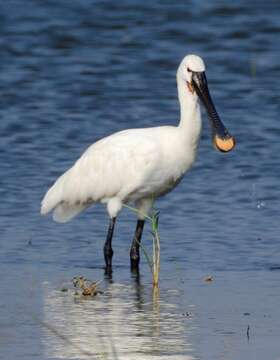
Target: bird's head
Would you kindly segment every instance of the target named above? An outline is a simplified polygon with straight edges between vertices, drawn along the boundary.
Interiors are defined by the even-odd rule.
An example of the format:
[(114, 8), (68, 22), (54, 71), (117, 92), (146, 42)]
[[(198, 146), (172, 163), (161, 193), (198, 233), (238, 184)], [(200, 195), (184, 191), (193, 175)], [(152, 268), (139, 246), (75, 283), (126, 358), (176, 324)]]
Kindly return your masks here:
[(187, 55), (182, 61), (177, 72), (177, 77), (178, 81), (183, 81), (187, 94), (195, 99), (198, 97), (205, 107), (209, 117), (212, 129), (214, 146), (219, 150), (223, 152), (231, 151), (235, 145), (235, 139), (230, 134), (222, 122), (216, 110), (210, 95), (208, 87), (207, 80), (205, 73), (205, 65), (203, 60), (198, 55)]

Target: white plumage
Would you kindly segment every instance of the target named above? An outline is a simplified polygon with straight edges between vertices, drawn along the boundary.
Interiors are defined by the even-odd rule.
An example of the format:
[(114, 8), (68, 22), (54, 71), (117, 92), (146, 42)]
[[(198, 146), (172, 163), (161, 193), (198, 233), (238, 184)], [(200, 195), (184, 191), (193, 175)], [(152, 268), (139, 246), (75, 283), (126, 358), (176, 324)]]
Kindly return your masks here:
[(235, 144), (235, 140), (229, 133), (221, 121), (216, 111), (209, 93), (203, 60), (199, 56), (189, 55), (182, 60), (177, 72), (177, 83), (180, 108), (180, 121), (178, 126), (166, 126), (141, 129), (132, 129), (119, 132), (104, 138), (90, 146), (76, 163), (56, 181), (46, 194), (42, 202), (41, 213), (46, 214), (53, 210), (53, 217), (56, 222), (67, 222), (86, 208), (97, 202), (106, 203), (110, 221), (106, 241), (104, 247), (104, 255), (107, 271), (111, 272), (113, 251), (112, 246), (112, 239), (116, 217), (124, 204), (134, 202), (134, 206), (139, 210), (137, 226), (133, 240), (130, 255), (132, 268), (137, 268), (140, 259), (139, 248), (145, 217), (149, 212), (154, 199), (172, 190), (180, 181), (186, 172), (194, 162), (201, 130), (201, 119), (199, 98), (206, 107), (212, 127), (213, 142), (216, 148), (224, 152), (232, 150)]
[(140, 258), (139, 249), (145, 218), (148, 214), (154, 200), (172, 190), (179, 182), (194, 162), (201, 130), (201, 118), (198, 97), (206, 107), (211, 122), (213, 140), (215, 147), (224, 152), (232, 150), (235, 144), (235, 140), (229, 133), (219, 118), (209, 93), (203, 60), (195, 55), (188, 55), (182, 61), (177, 72), (177, 83), (180, 108), (180, 121), (178, 126), (165, 126), (142, 129), (132, 129), (122, 131), (104, 138), (91, 145), (76, 163), (58, 179), (46, 194), (42, 202), (41, 213), (44, 215), (53, 210), (53, 217), (55, 221), (66, 222), (94, 203), (99, 202), (107, 204), (107, 209), (110, 219), (104, 250), (105, 268), (109, 275), (112, 270), (112, 259), (113, 255), (112, 240), (116, 218), (123, 205), (132, 202), (138, 210), (138, 220), (130, 251), (131, 269), (137, 270)]
[[(110, 217), (116, 216), (123, 202), (137, 201), (136, 205), (142, 212), (148, 199), (151, 200), (171, 190), (192, 164), (195, 155), (196, 141), (189, 147), (185, 137), (179, 128), (166, 126), (153, 128), (129, 130), (122, 131), (107, 137), (91, 145), (76, 163), (66, 172), (61, 176), (49, 190), (43, 200), (42, 204), (41, 213), (45, 214), (54, 209), (54, 220), (60, 222), (66, 222), (90, 205), (96, 202), (103, 202), (108, 203), (108, 209)], [(198, 134), (201, 126), (197, 126)]]
[(116, 216), (122, 207), (123, 203), (134, 201), (136, 206), (143, 215), (148, 212), (153, 200), (171, 190), (178, 183), (194, 161), (201, 128), (200, 110), (197, 95), (187, 87), (186, 81), (191, 81), (187, 67), (195, 68), (200, 71), (205, 71), (203, 61), (195, 55), (189, 55), (183, 59), (177, 73), (177, 81), (181, 112), (181, 120), (179, 126), (165, 126), (149, 128), (124, 130), (104, 138), (91, 145), (76, 163), (58, 179), (46, 194), (42, 202), (41, 214), (46, 214), (54, 209), (53, 217), (56, 222), (67, 222), (83, 210), (96, 202), (107, 203), (107, 208), (111, 218)]

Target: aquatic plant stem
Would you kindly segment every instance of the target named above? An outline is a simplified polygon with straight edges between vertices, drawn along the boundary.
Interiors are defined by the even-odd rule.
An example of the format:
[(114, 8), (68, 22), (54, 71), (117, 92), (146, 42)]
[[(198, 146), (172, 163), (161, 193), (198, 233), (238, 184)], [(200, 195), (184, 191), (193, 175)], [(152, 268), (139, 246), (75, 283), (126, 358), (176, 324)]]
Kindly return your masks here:
[(153, 209), (152, 214), (151, 216), (142, 213), (137, 209), (128, 205), (124, 205), (124, 206), (138, 214), (139, 214), (151, 222), (152, 231), (151, 232), (153, 240), (153, 257), (151, 261), (151, 259), (144, 247), (140, 242), (137, 242), (142, 250), (150, 268), (153, 278), (153, 287), (158, 287), (159, 280), (160, 266), (160, 238), (158, 229), (159, 219), (159, 212), (158, 212)]
[(154, 287), (158, 287), (159, 280), (160, 264), (160, 240), (158, 228), (159, 218), (159, 212), (155, 212), (152, 216), (152, 225), (153, 245), (153, 285)]

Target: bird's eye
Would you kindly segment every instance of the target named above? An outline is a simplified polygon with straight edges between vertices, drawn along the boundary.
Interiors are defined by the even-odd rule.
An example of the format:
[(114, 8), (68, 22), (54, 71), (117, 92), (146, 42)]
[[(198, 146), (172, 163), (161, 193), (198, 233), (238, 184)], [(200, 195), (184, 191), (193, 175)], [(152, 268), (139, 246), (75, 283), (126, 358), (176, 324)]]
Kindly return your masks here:
[(188, 67), (187, 66), (187, 71), (190, 72), (192, 72), (190, 68)]

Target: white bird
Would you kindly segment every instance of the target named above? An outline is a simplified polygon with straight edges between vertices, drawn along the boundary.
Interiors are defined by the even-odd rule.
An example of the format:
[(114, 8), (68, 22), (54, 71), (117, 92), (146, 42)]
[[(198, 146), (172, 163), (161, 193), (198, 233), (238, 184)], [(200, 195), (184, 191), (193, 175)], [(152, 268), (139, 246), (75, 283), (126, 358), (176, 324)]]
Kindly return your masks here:
[(177, 83), (180, 108), (180, 121), (178, 126), (165, 126), (126, 130), (115, 133), (96, 142), (89, 147), (70, 169), (60, 176), (46, 194), (41, 205), (41, 214), (45, 215), (53, 210), (53, 219), (58, 222), (67, 222), (82, 211), (97, 202), (106, 203), (110, 220), (107, 237), (104, 247), (104, 256), (107, 270), (111, 270), (113, 253), (112, 246), (112, 239), (116, 218), (124, 204), (133, 203), (138, 210), (138, 220), (130, 251), (131, 267), (137, 270), (139, 262), (139, 249), (145, 218), (148, 214), (155, 199), (171, 191), (180, 182), (184, 175), (191, 167), (195, 159), (201, 131), (201, 116), (199, 98), (207, 110), (212, 128), (213, 143), (218, 150), (225, 152), (232, 150), (235, 145), (235, 140), (229, 133), (219, 118), (209, 93), (205, 73), (205, 65), (202, 59), (195, 55), (187, 55), (182, 61), (177, 71)]

